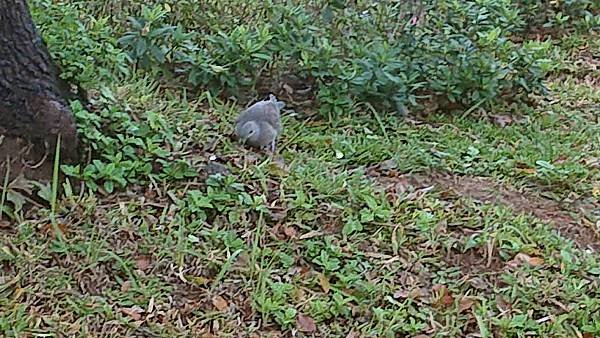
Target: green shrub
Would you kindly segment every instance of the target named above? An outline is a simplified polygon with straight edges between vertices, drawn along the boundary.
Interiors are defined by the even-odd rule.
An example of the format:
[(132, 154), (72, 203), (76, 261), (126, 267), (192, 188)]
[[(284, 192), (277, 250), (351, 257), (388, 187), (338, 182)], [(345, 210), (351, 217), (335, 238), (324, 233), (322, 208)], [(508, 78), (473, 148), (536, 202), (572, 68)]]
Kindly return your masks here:
[[(147, 51), (157, 46), (158, 51), (169, 50), (173, 54), (174, 72), (185, 77), (189, 84), (229, 94), (256, 90), (258, 83), (273, 81), (286, 72), (317, 80), (317, 98), (321, 114), (332, 116), (347, 110), (354, 102), (367, 101), (379, 109), (406, 112), (407, 108), (417, 106), (432, 99), (455, 103), (465, 107), (494, 104), (506, 97), (519, 97), (544, 90), (542, 80), (551, 68), (545, 61), (551, 45), (539, 44), (534, 47), (511, 42), (510, 37), (524, 27), (525, 18), (512, 1), (499, 0), (495, 1), (440, 1), (423, 3), (422, 11), (426, 14), (416, 26), (410, 21), (415, 12), (407, 13), (410, 7), (385, 4), (340, 7), (324, 5), (321, 12), (314, 11), (309, 5), (299, 1), (297, 6), (268, 4), (257, 8), (255, 1), (247, 8), (225, 10), (224, 4), (206, 4), (208, 10), (223, 10), (222, 22), (236, 22), (230, 27), (216, 22), (204, 31), (189, 36), (182, 27), (192, 26), (192, 22), (176, 22), (176, 26), (166, 26), (174, 20), (160, 4), (156, 6), (162, 10), (142, 9), (142, 19), (131, 19), (134, 31), (126, 33), (122, 39), (129, 54), (148, 59)], [(161, 39), (161, 43), (135, 42), (144, 30), (149, 35), (156, 29), (166, 33), (177, 30), (188, 39), (184, 45)], [(185, 3), (178, 7), (178, 13), (195, 10), (193, 5)], [(200, 16), (211, 22), (214, 18), (206, 11)], [(252, 22), (243, 11), (255, 10)], [(155, 12), (162, 14), (149, 18)], [(227, 13), (240, 17), (227, 17)]]
[[(48, 0), (33, 0), (32, 12), (49, 46), (54, 58), (60, 62), (64, 77), (98, 88), (100, 83), (116, 82), (121, 76), (137, 76), (136, 66), (154, 75), (204, 90), (233, 95), (276, 89), (283, 75), (294, 75), (314, 85), (313, 97), (320, 114), (332, 120), (341, 115), (354, 113), (358, 103), (367, 102), (379, 110), (406, 113), (434, 101), (464, 108), (493, 105), (506, 99), (519, 100), (530, 94), (544, 91), (543, 79), (555, 67), (547, 57), (553, 50), (550, 42), (531, 42), (517, 43), (515, 38), (535, 25), (553, 26), (558, 14), (570, 16), (562, 25), (583, 21), (595, 28), (597, 5), (592, 1), (564, 1), (557, 5), (548, 5), (544, 2), (520, 0), (454, 0), (422, 1), (419, 6), (410, 6), (414, 2), (398, 3), (359, 1), (347, 6), (335, 1), (320, 0), (316, 2), (298, 0), (284, 4), (255, 1), (243, 3), (212, 0), (200, 3), (193, 1), (151, 1), (146, 4), (130, 3), (73, 1), (58, 5)], [(174, 131), (149, 128), (151, 116), (145, 111), (141, 120), (113, 101), (106, 103), (100, 112), (89, 113), (84, 107), (73, 106), (84, 142), (94, 149), (96, 161), (84, 168), (71, 168), (70, 174), (104, 182), (106, 191), (140, 178), (181, 177), (189, 174), (185, 164), (171, 161), (171, 154), (160, 151), (165, 142), (160, 136)], [(108, 166), (110, 162), (120, 164), (118, 169)]]

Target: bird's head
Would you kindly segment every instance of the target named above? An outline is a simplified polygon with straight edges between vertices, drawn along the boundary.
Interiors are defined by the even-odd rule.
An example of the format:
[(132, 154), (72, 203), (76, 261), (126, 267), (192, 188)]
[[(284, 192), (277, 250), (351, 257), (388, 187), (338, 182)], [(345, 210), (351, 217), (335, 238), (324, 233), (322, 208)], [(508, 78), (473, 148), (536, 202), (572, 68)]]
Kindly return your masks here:
[(239, 132), (239, 136), (242, 142), (245, 143), (249, 141), (252, 142), (256, 142), (260, 136), (260, 128), (258, 124), (254, 121), (250, 121), (246, 122), (240, 127)]

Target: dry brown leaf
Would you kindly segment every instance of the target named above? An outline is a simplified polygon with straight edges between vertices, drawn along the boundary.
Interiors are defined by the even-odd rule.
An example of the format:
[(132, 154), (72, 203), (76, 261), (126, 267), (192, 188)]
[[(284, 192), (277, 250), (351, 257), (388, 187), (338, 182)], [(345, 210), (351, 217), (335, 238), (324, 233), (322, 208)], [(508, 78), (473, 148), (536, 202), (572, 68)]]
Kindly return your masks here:
[(553, 162), (553, 164), (558, 165), (565, 163), (568, 159), (567, 155), (561, 154)]
[(318, 275), (319, 283), (325, 293), (329, 293), (330, 289), (330, 283), (327, 277), (323, 274), (320, 274)]
[(451, 306), (454, 302), (454, 298), (450, 293), (446, 286), (444, 285), (437, 284), (432, 287), (432, 289), (435, 293), (439, 295), (440, 298), (437, 302), (438, 305), (442, 307), (447, 307)]
[(138, 321), (141, 320), (144, 310), (137, 306), (134, 306), (130, 308), (121, 308), (120, 311), (129, 317), (131, 317), (134, 321)]
[(447, 307), (451, 306), (454, 302), (454, 298), (453, 296), (449, 294), (446, 294), (441, 298), (440, 303), (443, 307)]
[(312, 238), (325, 235), (325, 232), (313, 230), (300, 236), (299, 239), (303, 240)]
[(8, 221), (4, 220), (0, 220), (0, 229), (3, 228), (7, 228), (11, 227), (11, 223)]
[(285, 83), (284, 84), (283, 82), (282, 87), (288, 94), (293, 94), (294, 90), (293, 89), (289, 84)]
[(68, 329), (67, 334), (74, 336), (76, 336), (78, 332), (79, 334), (81, 330), (81, 325), (77, 323), (74, 323), (69, 326), (69, 331)]
[(513, 122), (513, 118), (511, 116), (505, 115), (491, 115), (493, 123), (499, 126), (500, 127), (505, 127), (505, 126), (510, 124)]
[(430, 336), (422, 334), (419, 334), (419, 335), (412, 337), (415, 338), (430, 338)]
[(393, 298), (398, 299), (403, 298), (401, 299), (405, 299), (408, 298), (410, 294), (408, 290), (406, 290), (402, 289), (404, 290), (399, 290), (397, 291), (393, 294)]
[(283, 229), (284, 234), (289, 238), (295, 239), (296, 237), (297, 239), (297, 233), (296, 229), (292, 226), (284, 226)]
[(144, 197), (148, 200), (153, 200), (157, 195), (157, 193), (152, 189), (146, 189), (146, 191), (144, 193)]
[(316, 330), (316, 324), (314, 320), (310, 317), (306, 315), (299, 313), (297, 317), (296, 324), (297, 327), (299, 331), (304, 332), (308, 332), (308, 333), (317, 331)]
[(512, 306), (506, 299), (499, 295), (495, 298), (498, 308), (502, 311), (509, 311), (512, 307)]
[(53, 239), (56, 235), (55, 230), (57, 230), (62, 234), (60, 235), (64, 235), (67, 233), (68, 229), (68, 225), (61, 223), (57, 223), (55, 228), (52, 223), (48, 223), (43, 227), (45, 232), (50, 234)]
[(463, 297), (460, 301), (459, 306), (458, 313), (462, 313), (463, 312), (471, 309), (471, 308), (474, 304), (474, 300), (470, 298), (466, 297)]
[(121, 286), (121, 290), (122, 292), (126, 292), (131, 289), (132, 283), (131, 281), (125, 281)]
[(537, 172), (535, 168), (527, 168), (523, 169), (521, 169), (519, 170), (525, 173), (533, 175)]
[(228, 309), (229, 305), (227, 301), (222, 297), (218, 295), (212, 298), (212, 303), (214, 307), (218, 310), (222, 312)]
[(545, 262), (543, 258), (537, 257), (533, 257), (523, 253), (518, 253), (511, 261), (506, 264), (510, 267), (516, 268), (524, 265), (535, 266), (540, 266), (544, 264)]
[(530, 265), (535, 266), (540, 266), (544, 264), (545, 262), (543, 258), (537, 257), (531, 257), (531, 258), (528, 262)]
[(151, 263), (151, 257), (146, 255), (139, 255), (141, 256), (137, 256), (135, 260), (136, 264), (136, 267), (140, 270), (144, 271), (147, 270)]
[(409, 298), (413, 299), (417, 299), (428, 296), (429, 294), (428, 290), (424, 288), (415, 288), (409, 292)]

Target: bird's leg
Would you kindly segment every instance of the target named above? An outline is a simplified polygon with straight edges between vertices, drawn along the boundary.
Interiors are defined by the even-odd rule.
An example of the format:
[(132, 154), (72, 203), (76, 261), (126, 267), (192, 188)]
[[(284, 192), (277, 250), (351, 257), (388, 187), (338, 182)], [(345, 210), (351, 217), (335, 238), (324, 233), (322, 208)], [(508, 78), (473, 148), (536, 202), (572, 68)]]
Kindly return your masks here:
[(276, 143), (274, 139), (272, 142), (271, 140), (270, 149), (273, 154), (275, 151), (275, 147), (276, 147), (275, 143)]

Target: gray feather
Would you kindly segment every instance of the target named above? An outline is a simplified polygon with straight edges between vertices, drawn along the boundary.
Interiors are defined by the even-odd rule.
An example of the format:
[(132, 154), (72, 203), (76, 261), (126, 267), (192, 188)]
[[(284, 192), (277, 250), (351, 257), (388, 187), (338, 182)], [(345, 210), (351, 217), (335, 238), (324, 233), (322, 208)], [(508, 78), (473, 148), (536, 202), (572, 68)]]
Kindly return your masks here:
[(277, 100), (275, 96), (271, 94), (268, 100), (257, 102), (240, 113), (236, 121), (235, 131), (238, 137), (248, 144), (252, 146), (261, 148), (269, 145), (273, 148), (276, 139), (281, 132), (282, 128), (280, 117), (280, 110), (285, 107), (285, 103)]

